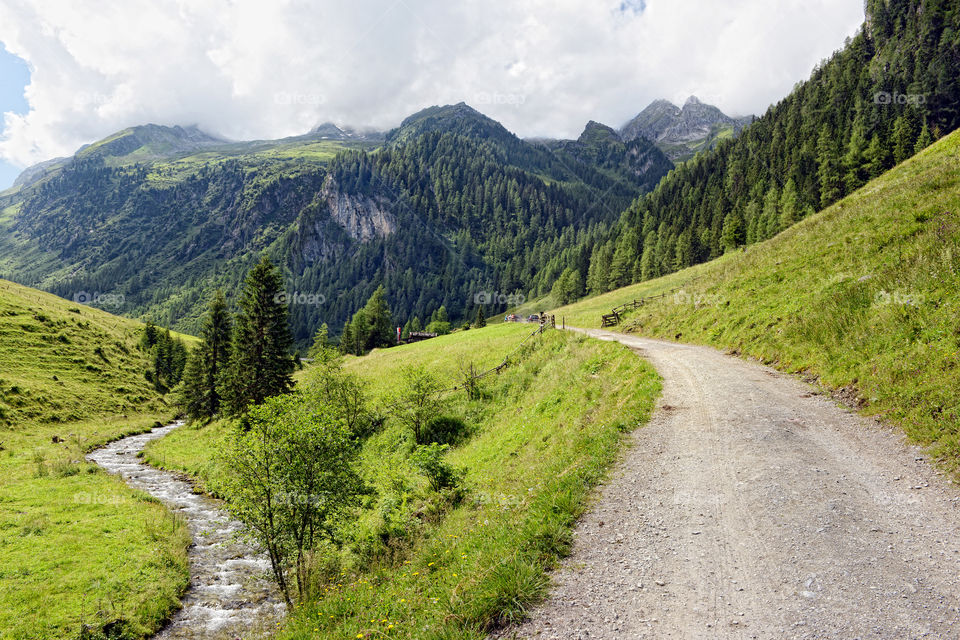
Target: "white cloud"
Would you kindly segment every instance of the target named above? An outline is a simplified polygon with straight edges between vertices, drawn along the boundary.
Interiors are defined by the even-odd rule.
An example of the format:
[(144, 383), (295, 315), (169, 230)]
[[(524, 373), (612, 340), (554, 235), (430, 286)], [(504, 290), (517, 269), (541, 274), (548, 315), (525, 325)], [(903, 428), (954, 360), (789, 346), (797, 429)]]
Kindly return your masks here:
[(855, 32), (862, 20), (862, 0), (461, 0), (327, 0), (310, 3), (299, 0), (127, 0), (123, 2), (77, 3), (70, 0), (5, 0), (0, 6), (0, 42), (31, 65), (27, 115), (5, 114), (0, 156), (21, 166), (74, 151), (78, 146), (137, 123), (196, 124), (205, 130), (231, 139), (270, 138), (298, 134), (323, 121), (388, 128), (421, 107), (465, 100), (522, 136), (576, 136), (589, 118), (619, 126), (652, 100), (663, 96), (680, 102), (692, 93), (732, 114), (761, 113)]

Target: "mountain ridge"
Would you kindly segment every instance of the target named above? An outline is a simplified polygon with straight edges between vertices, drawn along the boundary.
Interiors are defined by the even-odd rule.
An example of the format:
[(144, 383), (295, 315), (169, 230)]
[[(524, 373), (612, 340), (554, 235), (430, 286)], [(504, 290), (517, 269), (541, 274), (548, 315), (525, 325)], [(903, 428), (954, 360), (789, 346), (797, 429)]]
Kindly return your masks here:
[(231, 294), (256, 257), (265, 252), (281, 266), (291, 291), (312, 292), (323, 305), (290, 307), (298, 343), (304, 346), (322, 321), (334, 332), (363, 303), (378, 283), (387, 281), (397, 318), (424, 317), (443, 304), (453, 319), (472, 317), (477, 292), (488, 290), (538, 292), (549, 285), (534, 253), (555, 255), (574, 242), (575, 234), (595, 233), (598, 224), (609, 225), (637, 195), (653, 187), (673, 165), (649, 141), (622, 142), (611, 128), (592, 122), (580, 139), (551, 148), (522, 141), (498, 123), (464, 103), (431, 107), (413, 114), (382, 138), (354, 136), (348, 128), (326, 123), (301, 136), (271, 141), (226, 142), (192, 128), (151, 126), (124, 130), (86, 147), (70, 159), (46, 168), (39, 177), (0, 197), (0, 273), (23, 284), (43, 288), (69, 299), (80, 290), (121, 293), (126, 306), (117, 311), (187, 331), (196, 330), (207, 299), (217, 287)]
[(674, 162), (681, 162), (701, 151), (712, 149), (720, 140), (738, 135), (743, 128), (752, 122), (753, 116), (736, 118), (728, 116), (716, 107), (703, 102), (691, 94), (680, 108), (666, 99), (657, 99), (619, 129), (619, 133), (623, 139), (628, 141), (640, 136), (650, 139)]

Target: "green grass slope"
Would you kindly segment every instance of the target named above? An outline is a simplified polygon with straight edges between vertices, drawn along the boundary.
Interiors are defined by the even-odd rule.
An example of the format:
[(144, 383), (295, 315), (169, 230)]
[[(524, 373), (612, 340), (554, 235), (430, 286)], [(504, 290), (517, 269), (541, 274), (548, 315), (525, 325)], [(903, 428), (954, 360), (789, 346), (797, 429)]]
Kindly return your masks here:
[[(411, 441), (408, 432), (388, 415), (384, 428), (364, 442), (361, 458), (363, 473), (376, 490), (353, 527), (349, 549), (339, 557), (316, 599), (294, 614), (280, 638), (484, 638), (484, 629), (516, 618), (547, 589), (547, 571), (568, 547), (572, 526), (591, 490), (615, 457), (625, 434), (647, 420), (660, 387), (652, 368), (622, 346), (551, 330), (514, 352), (509, 368), (483, 379), (483, 400), (468, 400), (463, 392), (450, 393), (448, 413), (464, 417), (473, 435), (446, 454), (449, 464), (466, 468), (466, 495), (459, 503), (431, 490), (410, 462)], [(373, 405), (386, 409), (401, 382), (403, 367), (422, 365), (454, 385), (462, 363), (473, 362), (480, 370), (496, 365), (532, 331), (533, 326), (504, 324), (457, 333), (348, 360), (346, 367), (364, 380)], [(198, 456), (197, 441), (209, 452), (228, 427), (222, 422), (202, 427), (181, 429), (150, 446), (147, 458), (203, 475), (213, 486), (219, 470), (210, 455)]]
[(956, 469), (960, 460), (960, 166), (960, 133), (954, 133), (826, 210), (803, 221), (767, 242), (727, 254), (713, 262), (556, 309), (572, 326), (599, 327), (601, 314), (628, 300), (677, 290), (629, 314), (619, 330), (716, 346), (761, 359), (787, 371), (802, 373), (853, 399), (864, 411), (899, 424), (913, 440), (926, 445), (950, 467)]
[(185, 552), (188, 535), (159, 503), (127, 488), (122, 482), (85, 462), (83, 456), (90, 448), (126, 433), (141, 431), (174, 412), (143, 378), (148, 358), (136, 348), (141, 324), (0, 279), (0, 639), (78, 638), (83, 624), (95, 632), (109, 624), (117, 637), (138, 638), (150, 633), (170, 613), (188, 580)]

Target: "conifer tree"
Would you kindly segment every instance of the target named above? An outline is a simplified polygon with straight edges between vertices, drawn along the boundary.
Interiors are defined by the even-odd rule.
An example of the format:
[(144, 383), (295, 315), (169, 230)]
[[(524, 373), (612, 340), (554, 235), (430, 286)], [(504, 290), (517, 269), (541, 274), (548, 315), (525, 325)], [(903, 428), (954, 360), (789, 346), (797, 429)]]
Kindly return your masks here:
[(364, 346), (367, 351), (374, 348), (393, 346), (395, 343), (394, 330), (392, 322), (392, 315), (386, 300), (385, 288), (381, 284), (368, 300), (364, 308), (364, 314), (368, 328)]
[(632, 277), (632, 268), (638, 249), (638, 241), (636, 229), (631, 227), (621, 236), (611, 262), (608, 283), (610, 289), (618, 288), (629, 284)]
[(833, 135), (828, 126), (824, 125), (821, 129), (817, 144), (817, 150), (818, 178), (820, 190), (820, 207), (826, 207), (840, 199), (843, 194), (840, 171), (840, 163)]
[(345, 355), (353, 352), (355, 342), (354, 340), (352, 323), (348, 319), (345, 323), (340, 336), (339, 348), (341, 353)]
[(251, 404), (261, 404), (265, 398), (288, 392), (292, 386), (292, 374), (296, 365), (290, 353), (293, 342), (288, 323), (288, 311), (282, 295), (283, 281), (279, 271), (266, 256), (247, 275), (239, 303), (240, 310), (235, 319), (229, 364), (220, 384), (224, 409), (231, 415), (241, 414)]
[(328, 325), (323, 322), (314, 335), (313, 342), (308, 353), (309, 357), (316, 359), (333, 347), (331, 340), (330, 342)]
[(744, 235), (743, 222), (738, 214), (731, 212), (725, 216), (721, 239), (722, 246), (725, 253), (735, 249), (744, 242)]
[(763, 229), (763, 239), (767, 239), (772, 237), (778, 233), (780, 229), (780, 193), (775, 185), (770, 187), (765, 196), (764, 201), (762, 217), (764, 222)]
[(930, 131), (926, 122), (925, 122), (922, 127), (914, 148), (914, 153), (918, 153), (930, 145), (933, 141)]
[(790, 178), (785, 185), (781, 195), (779, 204), (780, 214), (780, 225), (779, 230), (785, 229), (797, 222), (801, 216), (801, 210), (796, 187), (794, 180)]
[(200, 332), (201, 344), (190, 353), (184, 375), (184, 387), (182, 393), (182, 402), (188, 415), (193, 418), (209, 418), (220, 412), (221, 400), (217, 382), (229, 364), (232, 323), (222, 291), (218, 290), (210, 304)]
[(482, 328), (486, 326), (486, 321), (482, 305), (478, 305), (475, 319), (474, 324), (474, 328)]

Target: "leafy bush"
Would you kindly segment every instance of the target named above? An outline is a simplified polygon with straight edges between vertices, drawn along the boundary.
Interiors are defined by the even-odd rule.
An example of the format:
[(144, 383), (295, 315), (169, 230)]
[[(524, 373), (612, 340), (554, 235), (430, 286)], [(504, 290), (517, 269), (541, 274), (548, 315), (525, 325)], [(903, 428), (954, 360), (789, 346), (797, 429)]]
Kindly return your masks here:
[(449, 488), (455, 488), (459, 486), (465, 474), (465, 470), (454, 468), (443, 460), (444, 453), (449, 449), (449, 445), (434, 442), (430, 444), (416, 447), (411, 457), (413, 463), (427, 478), (433, 490), (438, 491)]
[(437, 416), (426, 423), (421, 431), (418, 444), (438, 443), (444, 445), (454, 446), (464, 439), (469, 435), (469, 426), (462, 420), (454, 416)]

